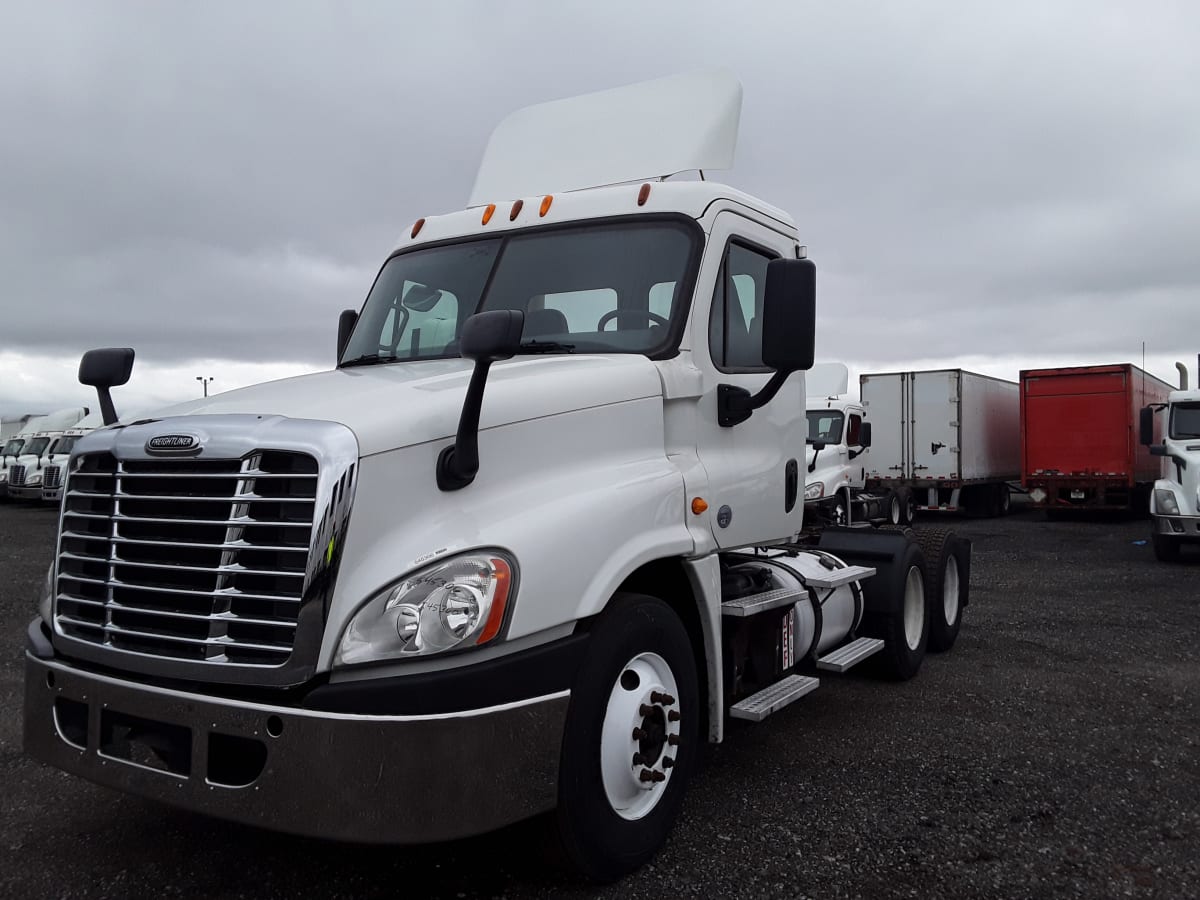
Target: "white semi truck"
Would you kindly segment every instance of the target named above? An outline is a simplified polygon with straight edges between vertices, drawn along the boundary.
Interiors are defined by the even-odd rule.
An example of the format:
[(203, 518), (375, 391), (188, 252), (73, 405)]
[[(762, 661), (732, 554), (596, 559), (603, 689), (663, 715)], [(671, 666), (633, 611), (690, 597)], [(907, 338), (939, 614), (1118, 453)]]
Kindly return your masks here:
[[(1152, 544), (1156, 557), (1162, 561), (1176, 561), (1184, 544), (1200, 544), (1200, 388), (1188, 389), (1187, 368), (1181, 363), (1175, 363), (1181, 375), (1180, 390), (1170, 392), (1165, 405), (1148, 406), (1142, 409), (1139, 425), (1141, 443), (1150, 447), (1151, 453), (1163, 457), (1161, 476), (1154, 484), (1150, 499), (1150, 512), (1152, 523)], [(1155, 420), (1158, 413), (1162, 416), (1161, 443), (1155, 440)], [(1197, 358), (1197, 373), (1200, 380), (1200, 357)]]
[(41, 470), (40, 484), (41, 488), (40, 497), (45, 503), (60, 503), (63, 484), (63, 474), (71, 453), (79, 438), (104, 424), (102, 414), (98, 413), (88, 413), (71, 427), (66, 429), (49, 449)]
[(88, 414), (88, 409), (84, 407), (62, 409), (30, 421), (27, 431), (21, 434), (23, 444), (19, 452), (6, 468), (6, 489), (9, 498), (41, 500), (42, 487), (45, 468), (67, 428), (72, 427)]
[(1011, 504), (1010, 483), (1021, 479), (1020, 408), (1019, 384), (958, 369), (906, 372), (861, 374), (860, 398), (872, 425), (873, 444), (867, 474), (867, 490), (878, 492), (896, 491), (919, 511), (962, 511), (979, 516), (1008, 514)]
[[(815, 545), (802, 544), (805, 370), (813, 363), (816, 272), (787, 213), (714, 181), (662, 181), (664, 175), (731, 165), (742, 89), (727, 72), (706, 72), (524, 109), (503, 122), (491, 139), (467, 209), (417, 220), (382, 266), (361, 311), (341, 314), (336, 370), (234, 391), (81, 437), (71, 453), (56, 551), (26, 650), (25, 749), (36, 758), (96, 782), (209, 814), (299, 834), (368, 842), (420, 843), (479, 833), (548, 811), (568, 858), (593, 879), (613, 879), (645, 862), (666, 839), (704, 741), (721, 742), (731, 719), (760, 721), (866, 657), (896, 679), (912, 677), (951, 607), (954, 631), (967, 598), (969, 543), (943, 531), (927, 556), (910, 532), (830, 528)], [(97, 386), (106, 423), (116, 419), (108, 389), (129, 379), (132, 350), (85, 354), (80, 381)]]
[(914, 507), (910, 491), (902, 486), (867, 489), (867, 477), (873, 425), (867, 420), (865, 405), (843, 397), (848, 387), (848, 370), (842, 363), (816, 365), (808, 374), (808, 397), (806, 401), (808, 425), (805, 490), (807, 524), (815, 528), (850, 525), (854, 523), (912, 525)]

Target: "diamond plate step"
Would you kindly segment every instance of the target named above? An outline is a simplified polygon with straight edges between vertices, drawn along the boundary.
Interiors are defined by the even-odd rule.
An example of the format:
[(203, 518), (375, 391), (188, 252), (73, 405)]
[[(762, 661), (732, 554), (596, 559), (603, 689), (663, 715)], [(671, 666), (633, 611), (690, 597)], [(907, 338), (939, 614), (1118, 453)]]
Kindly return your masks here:
[(828, 655), (818, 659), (817, 665), (819, 669), (837, 672), (843, 672), (882, 649), (884, 645), (884, 640), (873, 638), (861, 637), (839, 648)]
[(730, 707), (730, 717), (759, 722), (819, 687), (819, 679), (810, 676), (790, 675)]
[(807, 592), (786, 588), (782, 588), (725, 601), (721, 605), (723, 616), (744, 617), (792, 604), (799, 600), (807, 598)]
[(818, 575), (805, 575), (805, 581), (809, 587), (826, 589), (835, 588), (856, 581), (870, 577), (876, 574), (876, 568), (851, 565), (843, 568), (829, 570), (826, 574)]

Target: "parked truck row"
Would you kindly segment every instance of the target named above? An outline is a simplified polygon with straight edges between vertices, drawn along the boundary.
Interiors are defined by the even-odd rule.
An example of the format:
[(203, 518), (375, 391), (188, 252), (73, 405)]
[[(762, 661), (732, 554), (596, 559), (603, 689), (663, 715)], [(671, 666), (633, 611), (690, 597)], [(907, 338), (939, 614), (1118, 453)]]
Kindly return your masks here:
[[(68, 457), (75, 438), (68, 435), (85, 433), (86, 428), (82, 427), (88, 416), (88, 408), (66, 408), (46, 415), (29, 417), (18, 432), (9, 436), (0, 449), (0, 497), (56, 502), (60, 496), (62, 468)], [(98, 419), (91, 422), (92, 426), (101, 424)]]

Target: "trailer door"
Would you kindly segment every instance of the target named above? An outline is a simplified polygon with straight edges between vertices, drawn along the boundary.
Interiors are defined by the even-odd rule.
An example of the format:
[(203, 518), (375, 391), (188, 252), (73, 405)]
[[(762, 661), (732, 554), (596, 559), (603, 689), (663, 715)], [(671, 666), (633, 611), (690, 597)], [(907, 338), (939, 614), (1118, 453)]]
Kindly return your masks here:
[(866, 419), (872, 425), (872, 445), (865, 457), (868, 479), (901, 479), (909, 477), (905, 452), (908, 441), (907, 428), (907, 406), (906, 387), (909, 376), (899, 373), (864, 375), (860, 376), (860, 396), (866, 412)]
[(911, 437), (909, 457), (912, 461), (912, 479), (958, 480), (960, 476), (960, 425), (959, 406), (961, 373), (958, 369), (912, 373), (911, 378)]

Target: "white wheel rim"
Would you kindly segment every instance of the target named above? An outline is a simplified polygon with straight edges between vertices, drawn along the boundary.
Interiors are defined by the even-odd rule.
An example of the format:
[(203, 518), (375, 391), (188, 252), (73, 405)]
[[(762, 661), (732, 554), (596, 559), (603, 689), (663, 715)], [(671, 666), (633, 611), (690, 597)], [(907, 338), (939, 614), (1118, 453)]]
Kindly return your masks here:
[(924, 628), (925, 607), (923, 579), (920, 570), (915, 566), (911, 566), (906, 577), (904, 600), (904, 629), (906, 642), (910, 650), (917, 650), (920, 644)]
[(641, 653), (625, 665), (612, 686), (601, 733), (600, 763), (603, 784), (607, 798), (614, 812), (626, 820), (638, 820), (652, 811), (661, 799), (674, 772), (673, 762), (676, 755), (680, 733), (680, 719), (672, 720), (671, 714), (680, 715), (678, 686), (671, 668), (662, 657), (654, 653)]
[(899, 500), (896, 496), (891, 499), (890, 512), (890, 516), (891, 524), (895, 525), (901, 523), (901, 509)]
[(959, 571), (955, 556), (948, 556), (943, 578), (943, 605), (946, 624), (952, 627), (957, 620), (959, 612), (959, 594), (960, 588)]
[(834, 510), (834, 524), (841, 525), (845, 524), (846, 517), (845, 508), (842, 502), (838, 501), (835, 505)]

